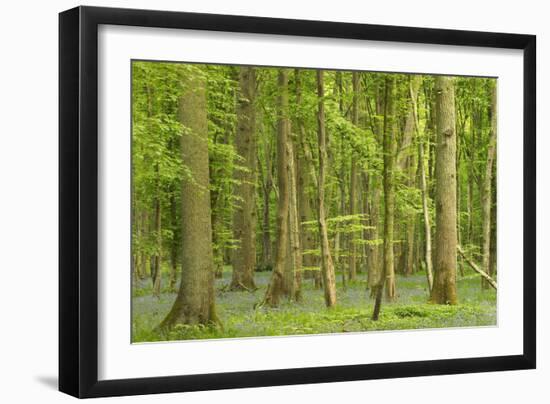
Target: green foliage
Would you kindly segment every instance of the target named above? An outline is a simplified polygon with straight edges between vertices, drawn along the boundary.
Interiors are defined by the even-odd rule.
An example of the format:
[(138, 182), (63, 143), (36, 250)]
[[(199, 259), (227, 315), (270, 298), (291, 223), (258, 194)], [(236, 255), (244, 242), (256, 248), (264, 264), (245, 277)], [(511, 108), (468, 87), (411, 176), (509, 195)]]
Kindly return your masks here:
[[(398, 279), (398, 302), (385, 304), (379, 322), (371, 322), (372, 305), (362, 282), (350, 282), (346, 290), (338, 288), (338, 308), (325, 311), (322, 293), (305, 282), (303, 304), (284, 304), (277, 310), (252, 308), (261, 298), (273, 263), (261, 261), (262, 233), (270, 234), (272, 245), (276, 232), (276, 217), (279, 194), (277, 183), (279, 173), (276, 168), (278, 111), (276, 107), (280, 91), (277, 81), (278, 68), (256, 67), (257, 95), (254, 101), (256, 116), (257, 171), (254, 182), (256, 190), (257, 265), (259, 290), (253, 293), (228, 292), (224, 285), (218, 284), (217, 303), (224, 328), (180, 325), (165, 336), (153, 330), (175, 299), (168, 280), (172, 262), (180, 269), (181, 221), (181, 181), (194, 184), (193, 172), (181, 162), (180, 136), (189, 130), (178, 121), (179, 103), (189, 79), (204, 78), (206, 82), (212, 240), (215, 267), (222, 271), (226, 281), (231, 271), (230, 258), (239, 241), (233, 233), (233, 215), (241, 200), (235, 193), (237, 173), (249, 170), (234, 146), (238, 121), (237, 114), (239, 67), (232, 66), (145, 62), (132, 62), (132, 254), (148, 265), (152, 254), (161, 257), (162, 290), (159, 298), (152, 298), (151, 279), (137, 281), (132, 291), (134, 309), (133, 336), (135, 341), (237, 337), (465, 326), (494, 324), (496, 301), (494, 294), (479, 291), (479, 278), (467, 276), (459, 281), (460, 306), (427, 305), (424, 275)], [(353, 254), (362, 257), (375, 246), (381, 245), (384, 216), (382, 143), (387, 119), (384, 105), (387, 73), (359, 72), (360, 92), (354, 95), (351, 72), (325, 71), (325, 124), (328, 156), (325, 186), (325, 203), (330, 249), (338, 271), (346, 271), (341, 260)], [(403, 145), (407, 128), (411, 128), (411, 75), (398, 74), (395, 81), (395, 140), (406, 163), (394, 168), (396, 271), (407, 245), (407, 228), (413, 222), (415, 243), (426, 240), (423, 225), (423, 197), (419, 184), (419, 166), (426, 173), (428, 214), (433, 228), (435, 221), (434, 191), (435, 139), (435, 92), (433, 76), (422, 76), (417, 99), (418, 114), (410, 144)], [(495, 79), (462, 77), (455, 79), (458, 144), (458, 226), (462, 245), (468, 256), (480, 262), (482, 213), (480, 206), (480, 188), (485, 174), (491, 113), (490, 95)], [(301, 253), (305, 259), (314, 258), (301, 268), (304, 274), (319, 272), (319, 245), (316, 177), (319, 167), (316, 72), (308, 69), (289, 70), (289, 107), (290, 135), (299, 171), (307, 170), (308, 178), (301, 194), (310, 202), (311, 214), (300, 219), (302, 232), (311, 235), (312, 243)], [(356, 203), (356, 214), (350, 214), (351, 180), (352, 167), (357, 168)], [(358, 124), (353, 124), (351, 114), (354, 96), (359, 106)], [(157, 229), (155, 219), (156, 207), (160, 210), (161, 222)], [(424, 158), (419, 162), (419, 144), (424, 146)], [(266, 224), (262, 214), (267, 207)]]

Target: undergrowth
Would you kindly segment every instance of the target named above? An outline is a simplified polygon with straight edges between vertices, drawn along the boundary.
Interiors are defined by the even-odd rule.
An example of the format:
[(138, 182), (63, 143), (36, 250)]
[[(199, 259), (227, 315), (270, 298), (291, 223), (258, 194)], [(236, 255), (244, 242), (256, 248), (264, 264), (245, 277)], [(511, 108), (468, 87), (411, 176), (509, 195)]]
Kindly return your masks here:
[(269, 277), (269, 273), (256, 273), (258, 290), (251, 292), (239, 292), (229, 291), (224, 287), (229, 281), (230, 274), (224, 273), (224, 278), (217, 280), (217, 291), (216, 302), (218, 314), (224, 327), (210, 326), (178, 325), (169, 333), (161, 333), (155, 330), (170, 308), (176, 296), (173, 291), (164, 290), (159, 299), (152, 296), (150, 287), (146, 284), (134, 291), (132, 335), (133, 342), (223, 338), (341, 333), (390, 330), (487, 326), (496, 325), (496, 293), (492, 290), (481, 290), (479, 277), (471, 276), (458, 279), (458, 293), (461, 303), (453, 306), (429, 304), (424, 275), (420, 274), (408, 277), (399, 277), (397, 282), (398, 296), (394, 302), (383, 302), (379, 321), (371, 321), (373, 302), (363, 282), (348, 283), (346, 291), (338, 284), (338, 306), (328, 310), (324, 305), (322, 290), (315, 290), (311, 281), (305, 281), (303, 287), (303, 301), (299, 303), (284, 302), (277, 308), (263, 307), (255, 310), (253, 305), (261, 300)]

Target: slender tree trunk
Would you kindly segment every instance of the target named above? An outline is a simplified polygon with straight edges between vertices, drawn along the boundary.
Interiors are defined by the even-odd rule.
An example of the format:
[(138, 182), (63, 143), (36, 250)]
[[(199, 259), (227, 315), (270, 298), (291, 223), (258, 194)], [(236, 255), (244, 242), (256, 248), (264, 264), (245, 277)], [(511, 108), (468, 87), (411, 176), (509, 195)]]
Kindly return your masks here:
[(386, 296), (389, 300), (393, 300), (396, 295), (395, 277), (393, 244), (394, 234), (395, 199), (394, 180), (394, 170), (396, 147), (395, 131), (396, 121), (396, 108), (395, 104), (396, 84), (396, 79), (393, 77), (386, 79), (387, 86), (386, 91), (386, 107), (384, 135), (384, 188), (385, 210), (384, 233), (384, 275), (386, 286)]
[(428, 289), (430, 294), (433, 286), (433, 268), (432, 261), (431, 238), (431, 229), (428, 205), (428, 199), (426, 182), (423, 141), (421, 138), (418, 143), (419, 163), (421, 182), (423, 216), (425, 239), (425, 252), (426, 273), (428, 285)]
[(296, 301), (301, 301), (302, 265), (302, 253), (300, 243), (300, 227), (298, 209), (298, 192), (297, 187), (294, 148), (293, 141), (289, 137), (287, 144), (287, 149), (289, 164), (289, 168), (288, 173), (290, 190), (289, 213), (289, 237), (290, 245), (291, 269), (292, 277), (291, 284), (290, 299)]
[(263, 185), (263, 204), (262, 227), (262, 267), (272, 269), (271, 236), (270, 213), (270, 198), (273, 185), (272, 172), (272, 152), (268, 142), (266, 140), (265, 153), (265, 179)]
[[(369, 224), (372, 228), (370, 232), (370, 240), (373, 242), (379, 238), (380, 218), (379, 210), (381, 198), (381, 189), (380, 178), (375, 175), (370, 175), (370, 189), (373, 189), (369, 212)], [(380, 262), (380, 257), (382, 254), (382, 245), (370, 243), (369, 246), (369, 256), (370, 258), (368, 270), (368, 285), (370, 292), (370, 298), (376, 298), (376, 287), (381, 281), (382, 272)], [(382, 85), (377, 84), (376, 89), (376, 107), (375, 127), (377, 142), (379, 145), (383, 145), (384, 133), (384, 120), (380, 117), (384, 114), (385, 104), (385, 100), (381, 90)]]
[[(407, 176), (407, 187), (413, 188), (416, 177), (415, 151), (414, 153), (413, 143), (415, 123), (415, 113), (414, 108), (422, 80), (421, 75), (414, 75), (410, 78), (409, 87), (409, 93), (410, 101), (408, 108), (407, 116), (403, 133), (403, 138), (396, 159), (398, 168)], [(406, 221), (406, 231), (407, 239), (403, 272), (406, 275), (410, 275), (413, 273), (414, 259), (414, 238), (416, 218), (413, 214)]]
[[(140, 216), (141, 225), (140, 226), (140, 238), (145, 239), (148, 226), (148, 214), (147, 209), (143, 209)], [(145, 279), (147, 271), (146, 268), (148, 257), (144, 250), (140, 257), (139, 272), (139, 276), (141, 280)]]
[[(415, 233), (416, 215), (412, 214), (407, 220), (407, 243), (405, 275), (408, 276), (412, 275), (414, 271), (414, 261)], [(414, 173), (410, 176), (414, 179)], [(411, 160), (411, 165), (415, 164)]]
[(327, 157), (325, 127), (324, 98), (324, 83), (323, 70), (316, 70), (317, 77), (318, 115), (317, 113), (318, 129), (319, 170), (318, 183), (319, 232), (321, 241), (321, 267), (323, 280), (325, 303), (327, 307), (332, 307), (336, 305), (336, 286), (334, 268), (330, 253), (325, 214), (324, 200), (325, 182), (326, 168), (325, 166)]
[(176, 292), (177, 272), (177, 268), (178, 250), (179, 246), (178, 241), (176, 237), (177, 215), (177, 208), (175, 198), (172, 194), (170, 201), (170, 206), (171, 226), (174, 231), (173, 238), (171, 242), (170, 255), (170, 265), (169, 290)]
[(497, 231), (497, 205), (496, 201), (497, 195), (496, 189), (497, 185), (496, 176), (496, 168), (497, 164), (496, 157), (495, 155), (495, 160), (493, 164), (493, 187), (492, 185), (493, 193), (493, 205), (491, 211), (491, 224), (492, 222), (491, 231), (491, 245), (490, 250), (491, 262), (489, 275), (494, 278), (497, 274), (497, 239), (496, 235)]
[(435, 197), (436, 213), (435, 276), (430, 300), (434, 303), (441, 304), (454, 304), (458, 302), (456, 290), (457, 239), (456, 184), (456, 147), (455, 102), (453, 78), (444, 76), (437, 76), (435, 86), (436, 95), (437, 137), (436, 164), (436, 193)]
[(277, 123), (277, 178), (279, 195), (277, 209), (277, 233), (275, 253), (275, 261), (270, 282), (266, 291), (264, 302), (271, 306), (278, 306), (281, 296), (285, 291), (285, 261), (288, 251), (289, 239), (289, 204), (290, 200), (288, 178), (288, 154), (287, 147), (290, 127), (288, 112), (288, 71), (285, 69), (279, 69), (278, 78), (278, 83), (279, 93), (277, 105), (278, 120)]
[(185, 89), (179, 101), (179, 118), (184, 128), (181, 137), (181, 152), (182, 162), (191, 171), (192, 179), (186, 178), (182, 179), (182, 200), (181, 204), (182, 224), (182, 243), (181, 250), (182, 264), (181, 281), (177, 297), (171, 310), (161, 324), (159, 328), (166, 329), (180, 323), (191, 324), (207, 324), (220, 321), (216, 317), (214, 297), (214, 278), (209, 180), (208, 129), (206, 110), (206, 81), (198, 74), (191, 77), (185, 74), (182, 78)]
[(160, 298), (162, 273), (161, 275), (162, 238), (161, 217), (160, 185), (159, 170), (158, 164), (155, 169), (156, 173), (156, 191), (154, 201), (154, 223), (155, 245), (155, 252), (152, 258), (154, 267), (153, 278), (153, 295), (158, 298)]
[(230, 286), (231, 290), (255, 290), (254, 273), (256, 261), (256, 211), (255, 206), (256, 186), (256, 163), (257, 159), (256, 140), (256, 123), (254, 99), (256, 86), (255, 69), (251, 67), (241, 67), (239, 73), (239, 90), (237, 104), (237, 127), (235, 140), (236, 150), (243, 161), (238, 163), (244, 166), (245, 170), (240, 169), (236, 171), (235, 176), (237, 181), (236, 192), (239, 201), (234, 213), (233, 221), (234, 239), (239, 241), (233, 255), (233, 265), (232, 280)]
[[(491, 222), (492, 214), (491, 210), (492, 206), (492, 182), (493, 167), (496, 151), (497, 121), (497, 88), (496, 83), (492, 89), (491, 100), (491, 130), (490, 132), (485, 175), (483, 183), (481, 203), (482, 203), (483, 226), (482, 235), (483, 242), (482, 251), (482, 270), (486, 273), (492, 276), (491, 259), (490, 260), (491, 250)], [(486, 290), (489, 286), (488, 281), (482, 278), (482, 287)]]
[[(350, 209), (350, 215), (357, 215), (357, 199), (358, 177), (357, 157), (353, 152), (352, 154), (350, 181), (350, 199), (349, 203)], [(359, 107), (360, 85), (360, 77), (359, 72), (354, 71), (352, 74), (353, 100), (352, 107), (352, 122), (355, 126), (359, 126)], [(357, 268), (356, 259), (357, 249), (355, 241), (356, 235), (355, 231), (350, 233), (349, 248), (349, 261), (348, 268), (350, 281), (355, 281), (357, 276)], [(353, 220), (351, 225), (355, 225), (359, 223), (357, 220)]]

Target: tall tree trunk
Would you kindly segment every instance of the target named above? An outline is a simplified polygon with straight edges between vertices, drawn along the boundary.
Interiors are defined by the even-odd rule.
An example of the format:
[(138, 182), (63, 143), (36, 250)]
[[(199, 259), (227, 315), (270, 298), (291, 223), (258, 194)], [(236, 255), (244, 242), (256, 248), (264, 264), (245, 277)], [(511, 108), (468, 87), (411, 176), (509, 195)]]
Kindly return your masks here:
[(275, 254), (275, 261), (270, 282), (266, 291), (264, 302), (271, 306), (278, 306), (281, 296), (285, 291), (285, 260), (288, 252), (289, 238), (289, 205), (290, 199), (288, 179), (288, 154), (287, 147), (290, 127), (288, 112), (288, 71), (285, 69), (279, 69), (278, 76), (278, 82), (279, 94), (277, 104), (277, 112), (278, 116), (277, 125), (277, 178), (279, 195), (277, 209), (277, 232)]
[[(409, 92), (410, 102), (408, 105), (408, 110), (403, 133), (403, 138), (396, 158), (397, 166), (407, 177), (407, 186), (411, 188), (415, 185), (416, 174), (415, 170), (417, 167), (414, 160), (416, 153), (414, 152), (413, 143), (415, 123), (415, 116), (414, 107), (422, 80), (421, 75), (414, 75), (410, 78), (409, 87)], [(416, 218), (414, 214), (406, 219), (406, 231), (407, 239), (403, 272), (406, 275), (411, 275), (413, 272), (414, 262), (414, 238)]]
[(179, 118), (184, 128), (181, 137), (181, 151), (182, 163), (191, 171), (192, 179), (186, 178), (182, 179), (182, 200), (181, 204), (182, 224), (182, 239), (181, 254), (182, 268), (180, 285), (177, 297), (172, 308), (159, 327), (165, 329), (179, 323), (192, 324), (206, 324), (218, 322), (215, 310), (214, 293), (214, 278), (209, 180), (208, 129), (206, 110), (206, 81), (198, 74), (191, 77), (183, 75), (184, 92), (179, 100)]
[(256, 211), (255, 207), (256, 187), (256, 163), (257, 159), (256, 142), (256, 123), (254, 99), (256, 86), (255, 69), (251, 67), (241, 67), (239, 73), (239, 90), (237, 104), (237, 127), (235, 141), (236, 151), (242, 159), (240, 163), (245, 169), (236, 170), (235, 176), (237, 181), (236, 190), (236, 195), (239, 200), (238, 205), (235, 210), (233, 220), (234, 238), (238, 243), (233, 255), (233, 265), (232, 280), (230, 286), (231, 290), (250, 290), (255, 289), (254, 272), (256, 261)]
[[(491, 220), (492, 216), (491, 212), (492, 204), (492, 181), (493, 167), (496, 151), (497, 121), (497, 87), (496, 83), (492, 89), (491, 100), (491, 131), (490, 131), (485, 174), (483, 182), (482, 195), (481, 201), (482, 205), (483, 224), (482, 237), (483, 241), (482, 250), (482, 270), (486, 273), (492, 276), (492, 271), (490, 255), (491, 255)], [(485, 289), (489, 288), (488, 282), (482, 278), (481, 286)]]
[(394, 75), (386, 77), (385, 94), (384, 121), (384, 136), (383, 141), (384, 163), (384, 188), (385, 212), (384, 229), (383, 268), (380, 280), (376, 287), (375, 303), (372, 318), (374, 321), (378, 320), (381, 307), (382, 294), (385, 285), (386, 293), (386, 297), (391, 300), (395, 298), (395, 288), (394, 256), (393, 245), (394, 217), (395, 194), (394, 193), (394, 162), (396, 149), (395, 134), (395, 83), (396, 79)]
[[(380, 177), (376, 175), (370, 175), (370, 189), (373, 190), (371, 200), (369, 212), (369, 225), (371, 226), (370, 237), (370, 241), (378, 240), (379, 236), (380, 220), (379, 210), (381, 197)], [(382, 272), (380, 262), (380, 258), (382, 251), (382, 245), (370, 243), (369, 248), (368, 285), (370, 292), (370, 298), (376, 298), (376, 287), (381, 281)], [(384, 87), (379, 83), (376, 84), (376, 99), (375, 134), (379, 145), (383, 145), (384, 133), (384, 121), (382, 117), (384, 113), (385, 105), (385, 101), (382, 89)]]
[[(358, 176), (357, 158), (353, 152), (352, 154), (350, 181), (350, 199), (349, 203), (350, 209), (349, 215), (357, 215), (357, 198)], [(354, 71), (352, 74), (353, 100), (352, 107), (352, 122), (355, 126), (359, 126), (359, 106), (360, 84), (360, 77), (358, 72)], [(349, 261), (348, 268), (350, 281), (356, 281), (357, 271), (356, 259), (357, 249), (355, 241), (356, 233), (354, 232), (350, 232), (349, 237)], [(352, 220), (352, 225), (358, 224), (358, 220)]]
[(394, 169), (396, 149), (396, 104), (395, 100), (396, 92), (396, 79), (394, 76), (386, 79), (387, 86), (386, 91), (386, 110), (384, 128), (384, 188), (385, 210), (384, 233), (384, 275), (386, 286), (386, 297), (392, 301), (395, 297), (396, 293), (395, 280), (394, 257), (393, 242), (394, 234), (395, 197), (394, 180), (395, 176)]
[(314, 255), (310, 253), (304, 254), (304, 251), (314, 250), (315, 244), (314, 236), (308, 227), (302, 223), (314, 220), (314, 216), (311, 198), (308, 192), (317, 179), (312, 174), (312, 157), (306, 137), (306, 132), (304, 120), (302, 114), (302, 92), (301, 71), (296, 68), (294, 72), (296, 95), (296, 104), (298, 111), (296, 120), (297, 124), (298, 137), (297, 144), (297, 161), (296, 168), (298, 179), (297, 187), (298, 191), (299, 223), (300, 228), (299, 237), (303, 267), (311, 270), (304, 272), (305, 277), (316, 278), (320, 275), (318, 271), (310, 271), (317, 265), (316, 260)]
[(327, 158), (325, 126), (324, 99), (324, 83), (323, 70), (316, 70), (317, 79), (318, 113), (317, 112), (318, 134), (319, 168), (318, 185), (318, 190), (319, 230), (321, 245), (321, 267), (323, 280), (325, 303), (327, 307), (332, 307), (336, 305), (336, 286), (334, 268), (331, 257), (329, 246), (327, 227), (325, 215), (324, 199), (326, 168), (325, 166)]
[(453, 78), (444, 76), (438, 76), (435, 83), (436, 101), (437, 136), (436, 157), (436, 193), (435, 197), (436, 213), (435, 272), (434, 283), (431, 294), (431, 302), (439, 304), (456, 304), (458, 300), (456, 290), (457, 240), (456, 183), (456, 147), (455, 102)]

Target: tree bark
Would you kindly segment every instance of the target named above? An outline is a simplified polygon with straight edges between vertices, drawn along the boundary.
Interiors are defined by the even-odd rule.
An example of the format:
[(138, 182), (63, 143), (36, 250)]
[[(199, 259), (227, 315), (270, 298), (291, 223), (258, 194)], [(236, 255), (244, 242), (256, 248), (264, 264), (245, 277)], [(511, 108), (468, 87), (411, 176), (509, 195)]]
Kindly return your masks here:
[[(428, 194), (426, 182), (424, 147), (424, 138), (420, 136), (419, 120), (418, 113), (417, 102), (416, 97), (412, 97), (414, 118), (414, 122), (418, 139), (418, 162), (422, 200), (423, 217), (425, 238), (425, 252), (426, 274), (429, 294), (431, 292), (433, 285), (433, 268), (432, 261), (431, 238), (431, 229), (428, 205)], [(412, 93), (412, 87), (411, 89), (411, 95)]]
[(158, 298), (160, 298), (161, 288), (161, 281), (162, 277), (161, 268), (162, 244), (161, 212), (161, 206), (160, 195), (161, 191), (160, 186), (159, 167), (157, 163), (155, 169), (156, 175), (155, 184), (156, 191), (153, 203), (154, 207), (154, 224), (155, 246), (155, 251), (152, 257), (153, 281), (153, 295)]
[(453, 78), (444, 76), (438, 76), (435, 83), (436, 101), (437, 136), (436, 157), (436, 192), (435, 197), (436, 213), (435, 266), (434, 283), (431, 294), (431, 302), (439, 304), (457, 304), (456, 279), (457, 253), (456, 171), (456, 159), (455, 100)]
[(324, 83), (323, 70), (316, 70), (317, 79), (318, 113), (317, 112), (318, 134), (319, 168), (318, 185), (319, 232), (321, 241), (321, 267), (323, 279), (324, 293), (325, 303), (327, 307), (332, 307), (336, 305), (336, 286), (334, 268), (331, 257), (329, 246), (328, 235), (325, 214), (324, 199), (326, 168), (325, 166), (327, 158), (325, 124), (324, 101)]
[(233, 265), (232, 280), (230, 286), (231, 290), (255, 290), (254, 271), (256, 263), (256, 211), (255, 207), (256, 201), (256, 163), (257, 159), (256, 140), (256, 121), (254, 104), (256, 84), (255, 69), (251, 67), (241, 67), (239, 73), (239, 90), (237, 104), (237, 127), (235, 139), (236, 152), (243, 159), (238, 163), (244, 167), (235, 171), (235, 178), (237, 182), (235, 193), (238, 199), (238, 204), (234, 212), (233, 221), (233, 236), (238, 243), (233, 255)]
[(475, 272), (479, 273), (484, 280), (492, 287), (496, 290), (497, 290), (498, 286), (496, 281), (495, 280), (491, 278), (491, 276), (482, 270), (469, 258), (466, 255), (460, 246), (458, 244), (457, 249), (459, 253)]
[[(492, 204), (492, 181), (493, 167), (496, 151), (497, 121), (497, 88), (496, 83), (492, 89), (491, 98), (491, 129), (489, 137), (485, 175), (483, 183), (481, 203), (483, 219), (482, 226), (482, 237), (483, 241), (482, 250), (482, 270), (491, 276), (491, 261), (490, 257), (491, 253), (491, 222), (492, 216), (491, 212)], [(488, 283), (483, 277), (481, 285), (485, 289), (489, 287)]]
[(287, 150), (289, 165), (288, 173), (290, 190), (289, 211), (289, 239), (290, 245), (291, 271), (292, 277), (291, 282), (290, 299), (298, 302), (301, 301), (302, 265), (302, 253), (300, 243), (300, 227), (298, 209), (298, 195), (295, 164), (294, 145), (290, 137), (287, 143)]
[(214, 294), (214, 278), (211, 216), (209, 182), (208, 129), (206, 110), (206, 80), (198, 74), (191, 77), (187, 74), (182, 76), (182, 81), (185, 87), (182, 95), (179, 100), (179, 118), (184, 128), (181, 137), (181, 152), (182, 162), (191, 172), (193, 178), (183, 178), (182, 183), (182, 200), (181, 204), (182, 224), (182, 246), (181, 250), (182, 264), (181, 281), (177, 297), (171, 310), (159, 327), (165, 329), (170, 328), (179, 323), (192, 324), (206, 324), (218, 322), (215, 311)]
[(295, 69), (294, 73), (296, 93), (297, 118), (296, 119), (298, 135), (297, 144), (297, 165), (296, 169), (298, 178), (297, 189), (298, 187), (298, 199), (300, 232), (299, 236), (303, 267), (311, 270), (304, 272), (304, 278), (318, 278), (320, 274), (319, 271), (311, 271), (317, 264), (314, 254), (309, 253), (304, 255), (304, 252), (315, 248), (315, 241), (314, 236), (308, 227), (302, 223), (314, 220), (313, 205), (309, 191), (316, 182), (316, 178), (313, 171), (314, 170), (311, 153), (306, 137), (306, 130), (303, 115), (301, 70)]
[(287, 147), (290, 127), (288, 112), (288, 71), (285, 69), (279, 69), (278, 76), (278, 82), (279, 94), (277, 104), (277, 111), (278, 115), (277, 126), (277, 178), (279, 195), (277, 209), (277, 234), (276, 238), (275, 259), (272, 276), (263, 302), (271, 306), (278, 306), (281, 297), (285, 290), (285, 260), (288, 252), (289, 238), (289, 205), (290, 199), (288, 179), (288, 154)]
[(375, 303), (372, 318), (375, 322), (378, 320), (381, 307), (382, 297), (384, 286), (386, 290), (386, 297), (390, 300), (395, 299), (395, 283), (394, 260), (393, 241), (395, 196), (394, 191), (394, 164), (396, 148), (395, 135), (395, 83), (396, 79), (394, 75), (386, 77), (385, 82), (384, 130), (383, 141), (384, 164), (383, 173), (383, 180), (385, 207), (384, 234), (383, 257), (384, 261), (380, 280), (376, 286)]
[[(358, 176), (357, 158), (352, 151), (351, 171), (350, 176), (350, 199), (349, 203), (350, 209), (349, 215), (357, 215), (357, 198)], [(352, 103), (352, 122), (355, 126), (359, 126), (359, 106), (360, 84), (360, 79), (359, 72), (355, 71), (352, 74), (353, 102)], [(349, 281), (355, 281), (357, 276), (357, 268), (356, 261), (357, 248), (355, 242), (356, 232), (350, 232), (349, 237), (349, 261), (348, 265)], [(358, 224), (358, 220), (352, 220), (352, 225)]]
[(262, 266), (265, 270), (267, 268), (272, 269), (272, 248), (270, 218), (270, 198), (273, 185), (272, 170), (273, 170), (272, 163), (272, 150), (268, 141), (265, 141), (265, 179), (263, 182), (263, 204), (262, 227)]
[(394, 234), (395, 197), (394, 180), (394, 169), (396, 149), (395, 129), (396, 123), (396, 107), (395, 103), (396, 85), (396, 77), (386, 78), (386, 110), (384, 128), (384, 188), (385, 210), (384, 233), (384, 272), (386, 296), (389, 300), (393, 300), (396, 294), (394, 260), (394, 248), (393, 244)]

